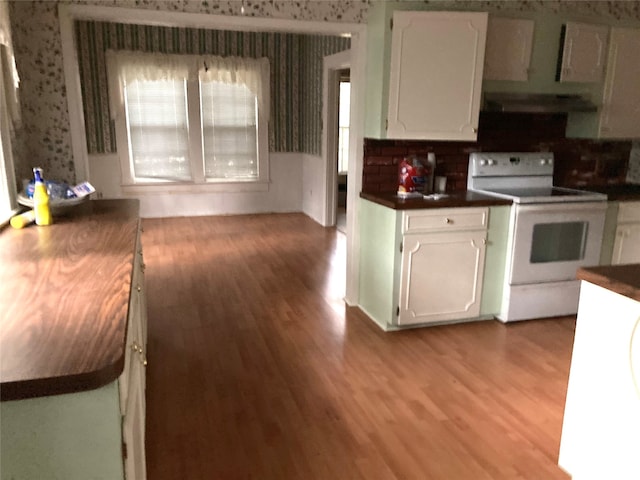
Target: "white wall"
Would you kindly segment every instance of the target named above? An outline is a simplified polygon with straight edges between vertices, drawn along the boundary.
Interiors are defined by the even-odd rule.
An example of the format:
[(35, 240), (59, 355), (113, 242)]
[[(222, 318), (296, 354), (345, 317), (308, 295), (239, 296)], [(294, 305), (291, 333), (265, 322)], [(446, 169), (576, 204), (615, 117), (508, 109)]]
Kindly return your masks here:
[(325, 161), (321, 156), (317, 156), (306, 154), (302, 154), (302, 211), (317, 222), (324, 225), (323, 218), (325, 209), (326, 197), (326, 189), (324, 184), (325, 166)]
[[(180, 216), (220, 215), (281, 212), (298, 212), (303, 211), (317, 221), (318, 217), (312, 215), (303, 210), (302, 194), (304, 155), (296, 153), (270, 153), (270, 181), (267, 191), (243, 192), (211, 192), (154, 194), (150, 193), (130, 194), (124, 193), (120, 186), (120, 178), (119, 161), (117, 155), (89, 155), (89, 180), (96, 189), (98, 198), (139, 198), (141, 202), (141, 215), (146, 218)], [(317, 195), (308, 206), (310, 212), (321, 211), (323, 207), (321, 195)]]

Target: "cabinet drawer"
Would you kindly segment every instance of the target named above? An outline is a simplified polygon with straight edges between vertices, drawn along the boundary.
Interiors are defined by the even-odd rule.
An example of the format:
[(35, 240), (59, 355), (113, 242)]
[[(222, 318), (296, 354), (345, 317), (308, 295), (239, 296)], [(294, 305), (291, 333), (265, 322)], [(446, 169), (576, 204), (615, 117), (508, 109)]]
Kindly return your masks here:
[(402, 227), (402, 233), (440, 232), (445, 231), (474, 230), (487, 230), (488, 208), (451, 208), (449, 209), (440, 209), (408, 211), (403, 212)]
[(640, 202), (622, 202), (619, 204), (618, 217), (618, 223), (627, 222), (640, 222)]

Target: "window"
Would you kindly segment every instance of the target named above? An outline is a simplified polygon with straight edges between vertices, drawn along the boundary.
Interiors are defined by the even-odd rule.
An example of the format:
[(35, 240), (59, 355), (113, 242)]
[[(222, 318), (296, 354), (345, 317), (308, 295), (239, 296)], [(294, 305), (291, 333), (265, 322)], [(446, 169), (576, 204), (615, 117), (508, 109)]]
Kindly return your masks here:
[(112, 110), (115, 114), (117, 140), (124, 185), (200, 184), (217, 185), (234, 183), (255, 184), (268, 182), (267, 120), (268, 116), (268, 59), (256, 59), (167, 55), (126, 52), (108, 52), (108, 57), (111, 86)]

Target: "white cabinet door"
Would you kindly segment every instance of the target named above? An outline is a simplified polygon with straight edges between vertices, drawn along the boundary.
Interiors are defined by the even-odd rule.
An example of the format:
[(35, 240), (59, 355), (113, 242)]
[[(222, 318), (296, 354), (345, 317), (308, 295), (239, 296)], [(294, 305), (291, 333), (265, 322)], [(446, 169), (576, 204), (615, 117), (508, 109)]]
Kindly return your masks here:
[(484, 13), (454, 12), (395, 12), (393, 17), (387, 137), (440, 140), (476, 140), (479, 114), (488, 15)]
[(640, 72), (640, 29), (619, 28), (615, 27), (611, 29), (609, 54), (598, 135), (602, 138), (640, 138), (640, 90), (639, 86)]
[(534, 20), (503, 18), (491, 16), (489, 18), (483, 79), (488, 80), (528, 81), (533, 39)]
[(145, 397), (146, 383), (146, 348), (143, 336), (145, 327), (142, 323), (143, 318), (146, 318), (146, 305), (141, 297), (143, 290), (135, 285), (132, 295), (136, 297), (136, 311), (130, 313), (130, 327), (136, 345), (131, 351), (129, 370), (127, 377), (127, 396), (125, 410), (122, 423), (122, 434), (126, 455), (124, 460), (125, 470), (127, 480), (146, 480), (145, 430), (146, 401)]
[(618, 212), (617, 225), (612, 257), (612, 264), (619, 264), (640, 263), (640, 202), (620, 202)]
[(564, 27), (564, 41), (562, 51), (562, 61), (559, 76), (560, 82), (601, 82), (606, 60), (609, 26), (607, 26), (568, 22)]
[(146, 480), (145, 431), (145, 367), (142, 362), (141, 358), (135, 358), (133, 362), (129, 378), (129, 386), (128, 390), (129, 394), (127, 399), (126, 414), (123, 418), (122, 429), (123, 441), (125, 445), (125, 457), (124, 461), (126, 478), (128, 480)]
[(619, 225), (616, 230), (616, 235), (612, 258), (612, 264), (621, 264), (640, 263), (640, 223), (638, 224), (633, 224)]
[(146, 480), (145, 431), (146, 401), (145, 395), (146, 389), (146, 362), (147, 311), (144, 284), (144, 266), (140, 238), (136, 249), (136, 257), (132, 279), (130, 299), (124, 370), (119, 379), (119, 385), (122, 420), (122, 439), (124, 446), (124, 467), (127, 480)]
[(413, 234), (404, 236), (398, 324), (403, 325), (443, 321), (475, 317), (479, 315), (485, 252), (486, 231), (424, 234)]

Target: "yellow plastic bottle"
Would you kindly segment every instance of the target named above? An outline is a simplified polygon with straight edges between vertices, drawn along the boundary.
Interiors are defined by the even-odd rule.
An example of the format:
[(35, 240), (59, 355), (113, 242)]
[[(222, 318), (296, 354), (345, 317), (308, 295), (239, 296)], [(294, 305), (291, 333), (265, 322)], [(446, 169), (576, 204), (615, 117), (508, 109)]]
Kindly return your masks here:
[(33, 168), (35, 180), (33, 200), (35, 215), (35, 221), (37, 225), (44, 226), (52, 224), (52, 220), (49, 203), (49, 198), (43, 178), (42, 173), (42, 169), (38, 167)]
[(30, 210), (18, 215), (13, 216), (10, 220), (10, 224), (13, 228), (20, 229), (34, 222), (35, 220), (35, 210)]

